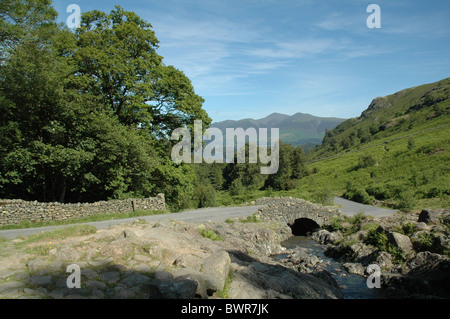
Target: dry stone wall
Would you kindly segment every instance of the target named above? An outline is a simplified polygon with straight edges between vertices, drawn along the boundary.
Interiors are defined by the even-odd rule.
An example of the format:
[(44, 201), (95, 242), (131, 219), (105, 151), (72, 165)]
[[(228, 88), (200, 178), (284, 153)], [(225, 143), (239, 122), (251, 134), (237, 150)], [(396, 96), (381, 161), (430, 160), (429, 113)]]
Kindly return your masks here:
[(155, 197), (140, 199), (113, 200), (107, 201), (102, 201), (91, 203), (81, 203), (69, 204), (53, 202), (51, 203), (45, 203), (34, 201), (12, 200), (0, 200), (0, 225), (18, 224), (25, 221), (29, 221), (33, 223), (45, 221), (73, 219), (91, 216), (98, 214), (127, 213), (139, 210), (166, 210), (164, 194), (159, 194)]

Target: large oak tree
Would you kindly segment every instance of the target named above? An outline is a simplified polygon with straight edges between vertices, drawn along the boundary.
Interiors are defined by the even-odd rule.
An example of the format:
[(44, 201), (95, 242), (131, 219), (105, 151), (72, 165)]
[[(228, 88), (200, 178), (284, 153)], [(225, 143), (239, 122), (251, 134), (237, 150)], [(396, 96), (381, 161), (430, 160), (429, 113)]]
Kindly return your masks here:
[(185, 125), (190, 126), (196, 118), (204, 121), (205, 127), (211, 120), (202, 107), (203, 99), (195, 93), (190, 81), (179, 69), (163, 64), (163, 58), (157, 54), (158, 41), (150, 25), (132, 12), (128, 12), (119, 7), (107, 14), (99, 11), (93, 11), (83, 14), (80, 28), (72, 32), (56, 24), (54, 11), (46, 0), (6, 2), (0, 4), (0, 36), (3, 61), (0, 68), (0, 197), (31, 199), (46, 201), (91, 201), (111, 198), (138, 197), (164, 192), (169, 202), (179, 207), (185, 206), (192, 196), (194, 176), (192, 168), (182, 164), (174, 164), (169, 158), (171, 142), (168, 137), (173, 129)]

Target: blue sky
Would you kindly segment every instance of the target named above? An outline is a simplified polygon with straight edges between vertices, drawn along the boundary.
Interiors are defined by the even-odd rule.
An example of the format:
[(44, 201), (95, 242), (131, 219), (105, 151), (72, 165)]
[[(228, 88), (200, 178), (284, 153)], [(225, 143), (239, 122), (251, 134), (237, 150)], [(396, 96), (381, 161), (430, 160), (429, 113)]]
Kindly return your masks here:
[[(191, 80), (197, 93), (205, 99), (204, 107), (214, 122), (227, 119), (262, 118), (274, 112), (289, 114), (299, 112), (322, 116), (349, 118), (359, 116), (368, 106), (373, 98), (390, 94), (405, 88), (437, 81), (450, 76), (450, 2), (446, 0), (338, 0), (126, 0), (101, 1), (71, 0), (54, 0), (53, 4), (60, 15), (60, 21), (65, 21), (70, 14), (65, 9), (72, 3), (80, 6), (82, 13), (95, 9), (108, 12), (117, 4), (129, 11), (133, 11), (152, 24), (160, 45), (158, 53), (164, 57), (164, 63), (182, 70)], [(381, 7), (381, 29), (369, 29), (365, 23), (370, 14), (366, 12), (368, 5), (374, 3)]]

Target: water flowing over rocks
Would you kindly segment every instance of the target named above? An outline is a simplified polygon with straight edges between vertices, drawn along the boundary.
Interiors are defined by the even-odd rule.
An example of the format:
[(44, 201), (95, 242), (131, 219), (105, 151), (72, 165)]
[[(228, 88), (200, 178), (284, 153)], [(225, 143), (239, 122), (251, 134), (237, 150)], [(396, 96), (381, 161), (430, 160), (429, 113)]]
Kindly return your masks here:
[[(251, 204), (264, 205), (246, 220), (233, 219), (223, 223), (194, 224), (166, 219), (150, 223), (139, 220), (129, 224), (118, 225), (89, 234), (53, 239), (51, 243), (44, 239), (33, 241), (23, 247), (24, 238), (2, 242), (0, 249), (0, 298), (94, 298), (98, 299), (111, 298), (233, 298), (343, 298), (342, 291), (327, 269), (327, 262), (306, 248), (285, 249), (280, 243), (290, 238), (298, 225), (308, 220), (307, 234), (325, 247), (325, 255), (339, 261), (348, 272), (368, 277), (367, 266), (376, 263), (381, 269), (382, 288), (393, 298), (449, 298), (449, 210), (435, 210), (425, 213), (397, 214), (391, 217), (373, 218), (366, 216), (356, 219), (343, 216), (338, 209), (293, 198), (262, 198)], [(81, 288), (68, 288), (66, 267), (76, 263), (81, 269)], [(375, 244), (374, 239), (382, 239), (383, 246)]]
[[(351, 218), (342, 215), (338, 209), (311, 203), (300, 199), (286, 198), (263, 198), (254, 202), (265, 205), (259, 212), (262, 219), (282, 221), (292, 226), (295, 220), (309, 218), (317, 223), (322, 229), (310, 229), (305, 233), (318, 243), (326, 247), (325, 255), (339, 261), (348, 272), (366, 277), (370, 275), (367, 270), (369, 265), (377, 264), (381, 269), (382, 287), (388, 297), (399, 298), (450, 298), (450, 290), (448, 284), (450, 276), (449, 260), (450, 248), (449, 228), (450, 224), (450, 209), (425, 209), (420, 212), (397, 213), (392, 216), (375, 218), (370, 216), (355, 216)], [(279, 261), (284, 265), (302, 272), (318, 275), (320, 271), (326, 268), (326, 263), (310, 253), (304, 248), (298, 248), (285, 254)]]
[(311, 235), (313, 239), (326, 246), (325, 255), (343, 263), (344, 268), (351, 273), (368, 276), (367, 267), (372, 264), (378, 265), (381, 269), (382, 287), (388, 296), (395, 298), (450, 298), (450, 290), (448, 284), (450, 277), (450, 266), (449, 255), (450, 251), (449, 220), (450, 211), (446, 209), (439, 210), (424, 210), (420, 212), (398, 213), (393, 216), (376, 218), (362, 215), (360, 222), (341, 220), (341, 230), (332, 232), (325, 230), (320, 230)]

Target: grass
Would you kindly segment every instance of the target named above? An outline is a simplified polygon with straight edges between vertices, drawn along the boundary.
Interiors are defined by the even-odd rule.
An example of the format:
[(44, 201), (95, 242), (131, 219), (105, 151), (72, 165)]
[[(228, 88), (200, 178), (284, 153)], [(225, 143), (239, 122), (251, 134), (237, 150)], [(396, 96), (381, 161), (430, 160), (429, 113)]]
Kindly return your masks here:
[(227, 277), (223, 288), (221, 291), (216, 292), (216, 296), (223, 299), (229, 299), (229, 291), (231, 283), (233, 279), (233, 272), (231, 269)]
[[(359, 119), (349, 119), (330, 132), (327, 141), (307, 155), (311, 163), (308, 167), (312, 174), (304, 179), (298, 189), (299, 193), (318, 193), (326, 187), (339, 196), (345, 194), (363, 201), (371, 201), (375, 199), (382, 202), (386, 205), (406, 212), (427, 208), (443, 208), (450, 207), (450, 171), (448, 164), (450, 157), (449, 95), (450, 85), (450, 78), (441, 81), (406, 90), (375, 101), (375, 107)], [(371, 131), (370, 139), (363, 141), (359, 133)], [(352, 140), (348, 149), (343, 149), (344, 141)]]
[(239, 221), (242, 223), (255, 223), (260, 221), (258, 217), (254, 215), (251, 215), (246, 218)]
[[(295, 192), (306, 199), (310, 198), (314, 201), (314, 194), (321, 193), (326, 187), (333, 195), (342, 196), (348, 189), (348, 184), (360, 188), (362, 192), (393, 207), (407, 211), (419, 210), (425, 208), (443, 208), (450, 207), (450, 172), (448, 165), (450, 158), (450, 138), (450, 126), (442, 129), (423, 133), (414, 137), (415, 148), (408, 150), (408, 139), (391, 140), (402, 136), (402, 133), (372, 142), (366, 145), (381, 143), (382, 145), (361, 151), (350, 152), (335, 158), (327, 159), (308, 165), (309, 170), (317, 172), (302, 179)], [(362, 154), (368, 154), (377, 160), (378, 165), (355, 169)], [(433, 149), (422, 153), (421, 148)], [(388, 150), (384, 149), (383, 145), (388, 145)]]
[(26, 221), (19, 224), (13, 225), (6, 225), (0, 226), (0, 230), (18, 229), (31, 228), (36, 228), (50, 226), (56, 226), (77, 224), (84, 223), (100, 221), (121, 219), (147, 216), (164, 214), (168, 214), (170, 212), (166, 210), (138, 210), (133, 212), (125, 213), (100, 214), (87, 217), (53, 221), (32, 223), (30, 221)]
[(73, 225), (75, 226), (70, 226), (57, 229), (53, 231), (45, 232), (41, 232), (41, 233), (25, 237), (22, 237), (22, 241), (15, 245), (21, 246), (25, 246), (30, 244), (44, 241), (48, 242), (49, 241), (67, 238), (67, 237), (82, 236), (93, 234), (97, 231), (96, 227), (89, 225)]
[(205, 238), (208, 238), (214, 241), (221, 241), (224, 239), (221, 237), (212, 230), (208, 230), (201, 228), (203, 229), (199, 229), (198, 231), (201, 236)]

